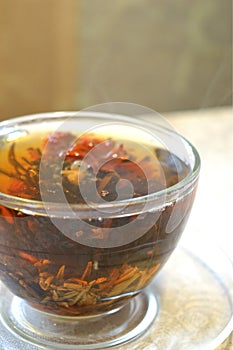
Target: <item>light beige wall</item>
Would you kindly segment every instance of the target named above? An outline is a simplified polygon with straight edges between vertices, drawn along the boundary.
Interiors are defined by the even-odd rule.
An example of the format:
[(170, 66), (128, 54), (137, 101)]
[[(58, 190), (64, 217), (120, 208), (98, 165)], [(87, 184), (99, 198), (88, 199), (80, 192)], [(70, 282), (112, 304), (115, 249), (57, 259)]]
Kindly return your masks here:
[(77, 70), (77, 23), (78, 1), (72, 0), (0, 0), (0, 119), (26, 113), (69, 108), (74, 102), (76, 95), (76, 79), (74, 75)]
[(231, 103), (232, 83), (231, 67), (232, 59), (232, 48), (231, 27), (232, 21), (231, 0), (119, 0), (115, 1), (105, 0), (80, 0), (80, 51), (79, 100), (84, 106), (111, 101), (125, 101), (137, 103), (162, 111), (223, 105)]
[(231, 9), (231, 0), (174, 0), (32, 0), (0, 0), (0, 119), (21, 114), (51, 110), (78, 109), (100, 103), (114, 101), (124, 101), (138, 103), (162, 111), (196, 108), (231, 104), (232, 80), (231, 70), (232, 56), (231, 24), (232, 20)]

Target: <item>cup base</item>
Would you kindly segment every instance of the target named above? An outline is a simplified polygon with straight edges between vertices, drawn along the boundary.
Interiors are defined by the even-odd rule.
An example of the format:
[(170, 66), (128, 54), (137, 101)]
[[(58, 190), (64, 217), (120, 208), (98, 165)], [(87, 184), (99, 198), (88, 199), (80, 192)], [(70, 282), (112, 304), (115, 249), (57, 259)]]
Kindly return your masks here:
[[(84, 349), (102, 349), (128, 342), (138, 337), (149, 328), (157, 315), (158, 305), (155, 295), (149, 290), (145, 290), (131, 299), (122, 307), (109, 312), (93, 316), (77, 317), (60, 316), (47, 313), (38, 310), (32, 307), (23, 300), (17, 297), (9, 295), (6, 302), (1, 307), (1, 314), (2, 322), (15, 338), (15, 342), (18, 338), (20, 344), (27, 343), (32, 345), (37, 349), (48, 347), (54, 349), (73, 350)], [(22, 348), (17, 347), (18, 350)]]

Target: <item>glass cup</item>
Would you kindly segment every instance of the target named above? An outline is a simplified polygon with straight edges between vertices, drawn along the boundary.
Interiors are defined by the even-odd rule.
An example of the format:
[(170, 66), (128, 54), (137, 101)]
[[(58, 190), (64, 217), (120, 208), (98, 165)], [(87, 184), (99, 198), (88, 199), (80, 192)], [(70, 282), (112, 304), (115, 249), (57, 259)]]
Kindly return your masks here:
[[(155, 319), (159, 304), (155, 296), (147, 287), (162, 268), (177, 245), (185, 226), (194, 200), (200, 168), (200, 159), (197, 151), (185, 138), (168, 128), (136, 118), (102, 112), (82, 111), (78, 112), (52, 112), (19, 117), (0, 123), (1, 162), (0, 211), (0, 274), (7, 296), (1, 307), (1, 320), (16, 339), (38, 347), (49, 346), (55, 349), (101, 349), (123, 343), (137, 337), (145, 331)], [(82, 146), (86, 141), (86, 136), (95, 135), (96, 144), (89, 141), (85, 155), (80, 156), (80, 151), (75, 148), (81, 134)], [(71, 185), (76, 187), (82, 202), (76, 203), (74, 197), (66, 197)], [(110, 169), (105, 180), (97, 183), (100, 168)], [(132, 151), (133, 156), (130, 163), (123, 149), (124, 145)], [(108, 199), (110, 182), (115, 189), (112, 197)], [(73, 165), (67, 169), (64, 165), (67, 160)], [(156, 180), (152, 175), (157, 171)]]

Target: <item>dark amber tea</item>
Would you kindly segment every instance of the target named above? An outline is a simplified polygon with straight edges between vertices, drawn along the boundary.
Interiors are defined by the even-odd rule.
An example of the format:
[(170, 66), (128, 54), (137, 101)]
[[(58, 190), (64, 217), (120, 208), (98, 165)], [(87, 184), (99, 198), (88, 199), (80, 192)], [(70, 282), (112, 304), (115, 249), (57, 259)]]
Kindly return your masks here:
[[(4, 294), (0, 303), (0, 323), (12, 347), (19, 349), (34, 348), (39, 349), (43, 348), (77, 350), (103, 349), (124, 343), (137, 337), (149, 328), (160, 309), (160, 300), (156, 298), (156, 289), (160, 280), (152, 281), (161, 270), (178, 244), (188, 218), (195, 195), (200, 166), (199, 155), (192, 145), (165, 123), (148, 123), (143, 119), (150, 111), (142, 106), (116, 103), (108, 105), (112, 113), (106, 113), (106, 106), (94, 106), (95, 110), (75, 112), (53, 112), (19, 117), (0, 122), (0, 290)], [(130, 116), (113, 113), (125, 109)], [(174, 267), (174, 279), (177, 272)]]
[[(108, 230), (124, 226), (137, 219), (139, 214), (128, 212), (124, 215), (115, 213), (107, 216), (85, 218), (79, 222), (74, 218), (59, 218), (76, 224), (73, 234), (65, 235), (52, 221), (48, 215), (31, 210), (18, 207), (14, 204), (0, 206), (0, 267), (1, 279), (14, 294), (25, 299), (35, 307), (48, 312), (64, 315), (89, 315), (112, 309), (112, 304), (119, 305), (126, 299), (136, 294), (147, 285), (163, 265), (176, 246), (191, 207), (193, 191), (183, 197), (168, 203), (162, 208), (149, 211), (145, 220), (140, 219), (131, 234), (135, 239), (126, 240), (120, 236), (115, 246), (102, 245), (108, 241)], [(149, 192), (154, 194), (172, 187), (184, 179), (190, 172), (190, 166), (165, 148), (158, 147), (122, 137), (90, 132), (78, 135), (74, 132), (40, 130), (35, 125), (24, 133), (8, 135), (4, 140), (0, 152), (1, 159), (0, 178), (0, 191), (5, 194), (30, 201), (42, 202), (45, 197), (52, 203), (57, 203), (61, 189), (69, 205), (84, 205), (88, 203), (99, 203), (100, 198), (106, 204), (147, 196)], [(176, 224), (171, 224), (172, 216), (176, 218)], [(146, 220), (152, 223), (148, 229)], [(85, 235), (85, 244), (80, 241)], [(137, 230), (143, 233), (137, 236)]]

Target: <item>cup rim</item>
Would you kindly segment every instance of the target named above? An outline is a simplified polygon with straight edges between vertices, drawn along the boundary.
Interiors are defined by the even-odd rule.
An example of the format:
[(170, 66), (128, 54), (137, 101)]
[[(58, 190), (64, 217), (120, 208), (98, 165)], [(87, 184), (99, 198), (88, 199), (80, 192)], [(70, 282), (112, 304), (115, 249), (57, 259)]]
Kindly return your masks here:
[[(147, 201), (157, 202), (158, 201), (165, 196), (168, 201), (172, 194), (176, 193), (183, 189), (188, 188), (197, 180), (200, 172), (201, 160), (198, 152), (194, 145), (183, 136), (175, 131), (148, 121), (138, 118), (140, 117), (135, 118), (113, 113), (98, 112), (82, 110), (80, 111), (55, 111), (29, 114), (16, 117), (1, 121), (0, 124), (0, 136), (5, 135), (1, 133), (1, 129), (4, 128), (15, 127), (15, 125), (25, 123), (32, 122), (40, 119), (53, 118), (88, 117), (105, 117), (114, 116), (114, 118), (118, 118), (116, 121), (133, 122), (134, 127), (138, 125), (151, 131), (159, 128), (161, 130), (169, 134), (173, 134), (180, 138), (191, 151), (194, 158), (194, 163), (193, 167), (186, 177), (179, 181), (175, 184), (162, 190), (139, 197), (109, 202), (105, 204), (92, 203), (91, 209), (89, 204), (69, 204), (73, 211), (84, 212), (93, 211), (93, 208), (99, 209), (118, 208), (139, 205)], [(21, 210), (26, 213), (27, 211), (31, 214), (35, 212), (44, 213), (44, 205), (43, 201), (28, 199), (4, 193), (0, 191), (0, 204), (16, 209)], [(53, 207), (54, 211), (61, 212), (64, 216), (63, 203), (51, 202), (46, 202), (46, 205)], [(20, 206), (24, 205), (23, 211)]]

